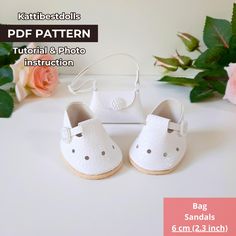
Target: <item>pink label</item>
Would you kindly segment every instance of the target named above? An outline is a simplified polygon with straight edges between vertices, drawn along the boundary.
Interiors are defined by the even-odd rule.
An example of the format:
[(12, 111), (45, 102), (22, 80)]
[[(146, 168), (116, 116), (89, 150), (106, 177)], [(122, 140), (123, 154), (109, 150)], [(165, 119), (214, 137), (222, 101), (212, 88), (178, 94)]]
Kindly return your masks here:
[(176, 235), (180, 236), (193, 235), (209, 235), (213, 236), (217, 235), (228, 236), (236, 236), (236, 198), (164, 198), (164, 236), (172, 236)]

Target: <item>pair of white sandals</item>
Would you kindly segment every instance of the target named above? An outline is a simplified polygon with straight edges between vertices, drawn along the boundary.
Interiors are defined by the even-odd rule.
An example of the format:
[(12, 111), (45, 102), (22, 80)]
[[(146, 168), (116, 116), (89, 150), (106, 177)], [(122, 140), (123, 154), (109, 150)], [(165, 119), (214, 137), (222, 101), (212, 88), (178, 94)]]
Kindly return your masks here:
[[(61, 150), (65, 159), (74, 170), (82, 177), (89, 179), (101, 179), (112, 175), (118, 171), (122, 165), (122, 152), (118, 146), (106, 132), (101, 122), (95, 118), (93, 114), (87, 106), (79, 102), (70, 104), (66, 110), (64, 116), (64, 126), (62, 130), (61, 143)], [(169, 99), (162, 102), (156, 107), (152, 113), (147, 116), (146, 123), (132, 145), (129, 152), (129, 158), (132, 165), (138, 170), (147, 174), (166, 174), (174, 170), (184, 156), (186, 149), (186, 142), (187, 124), (184, 120), (184, 113), (182, 104), (178, 101)]]

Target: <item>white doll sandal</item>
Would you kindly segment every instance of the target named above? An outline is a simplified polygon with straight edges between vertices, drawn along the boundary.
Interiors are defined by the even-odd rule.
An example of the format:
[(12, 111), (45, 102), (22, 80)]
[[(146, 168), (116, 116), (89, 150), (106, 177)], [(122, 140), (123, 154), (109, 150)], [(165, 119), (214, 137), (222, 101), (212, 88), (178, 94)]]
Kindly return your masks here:
[(64, 115), (64, 127), (62, 130), (62, 135), (60, 144), (62, 153), (65, 159), (77, 172), (80, 176), (89, 179), (101, 179), (113, 175), (117, 171), (118, 171), (122, 164), (122, 152), (115, 142), (109, 137), (99, 120), (94, 118), (92, 113), (86, 106), (81, 103), (72, 103), (67, 108)]
[(160, 103), (154, 110), (151, 114), (147, 116), (146, 123), (139, 135), (131, 146), (129, 154), (131, 164), (138, 170), (147, 174), (165, 174), (169, 173), (175, 169), (182, 159), (185, 153), (186, 149), (186, 140), (187, 124), (184, 120), (183, 114), (184, 112), (183, 105), (178, 101), (169, 99)]

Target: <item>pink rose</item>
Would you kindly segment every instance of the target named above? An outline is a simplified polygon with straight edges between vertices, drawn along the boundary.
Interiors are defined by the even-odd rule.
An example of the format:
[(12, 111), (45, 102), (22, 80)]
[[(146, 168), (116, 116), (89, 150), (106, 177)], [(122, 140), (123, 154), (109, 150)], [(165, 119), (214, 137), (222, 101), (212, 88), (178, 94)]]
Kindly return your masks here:
[(236, 63), (234, 64), (232, 63), (228, 65), (230, 66), (225, 68), (227, 71), (229, 79), (227, 85), (225, 94), (224, 99), (226, 99), (230, 101), (231, 103), (236, 104)]
[[(41, 97), (47, 97), (52, 95), (56, 88), (58, 83), (58, 71), (56, 67), (40, 66), (37, 66), (33, 67), (29, 67), (28, 76), (28, 81), (27, 85), (34, 94)], [(53, 58), (51, 55), (47, 54), (48, 55), (37, 55), (33, 56), (32, 60), (53, 60)]]
[[(24, 59), (33, 60), (53, 60), (53, 57), (50, 55), (22, 55), (16, 62), (14, 65), (10, 65), (13, 71), (13, 75), (14, 79), (16, 96), (18, 101), (20, 102), (27, 96), (32, 93), (38, 96), (45, 97), (51, 96), (58, 84), (58, 72), (56, 67), (38, 66), (33, 66), (29, 67), (24, 65)], [(35, 45), (32, 43), (28, 45), (28, 48), (35, 48)]]

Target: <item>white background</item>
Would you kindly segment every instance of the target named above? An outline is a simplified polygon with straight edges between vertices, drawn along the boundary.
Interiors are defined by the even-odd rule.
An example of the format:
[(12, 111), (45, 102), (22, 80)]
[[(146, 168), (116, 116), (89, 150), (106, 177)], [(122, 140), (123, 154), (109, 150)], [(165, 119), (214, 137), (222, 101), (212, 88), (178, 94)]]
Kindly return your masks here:
[[(63, 11), (67, 12), (76, 11), (82, 13), (82, 20), (78, 23), (85, 24), (99, 24), (99, 43), (80, 44), (81, 47), (86, 47), (88, 52), (86, 56), (67, 57), (76, 59), (76, 66), (72, 69), (66, 68), (61, 70), (61, 72), (68, 73), (75, 73), (83, 66), (105, 55), (116, 52), (126, 52), (136, 56), (140, 64), (142, 74), (157, 74), (157, 69), (153, 67), (153, 60), (152, 55), (171, 56), (175, 49), (178, 48), (180, 52), (184, 52), (184, 48), (176, 36), (176, 32), (183, 31), (191, 33), (202, 39), (202, 32), (206, 15), (218, 18), (223, 18), (230, 19), (232, 10), (233, 0), (144, 0), (98, 0), (65, 0), (61, 1), (55, 0), (46, 0), (34, 1), (30, 0), (6, 1), (1, 0), (0, 15), (0, 23), (33, 23), (35, 24), (48, 22), (18, 22), (16, 16), (18, 11), (34, 12), (41, 11), (45, 13), (61, 12)], [(114, 73), (127, 74), (133, 71), (129, 64), (120, 65), (123, 59), (109, 61), (105, 64), (94, 69), (93, 73)], [(70, 46), (80, 46), (75, 43)], [(76, 23), (78, 22), (65, 22), (68, 23)], [(59, 22), (49, 22), (53, 24)]]

